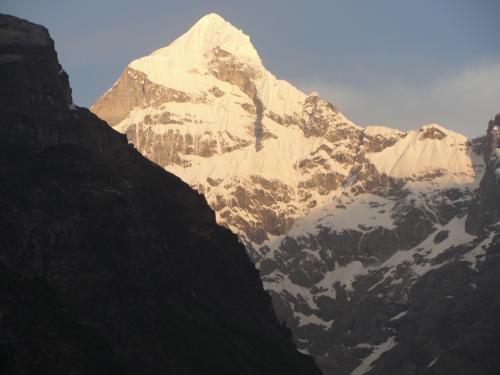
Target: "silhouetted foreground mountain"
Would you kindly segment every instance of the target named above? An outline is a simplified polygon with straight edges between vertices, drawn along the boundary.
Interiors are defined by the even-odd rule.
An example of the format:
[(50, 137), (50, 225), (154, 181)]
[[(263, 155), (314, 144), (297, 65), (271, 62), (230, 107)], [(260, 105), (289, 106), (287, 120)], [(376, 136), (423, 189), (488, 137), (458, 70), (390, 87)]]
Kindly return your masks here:
[(297, 351), (291, 342), (288, 330), (279, 324), (256, 270), (236, 236), (216, 224), (214, 214), (203, 197), (180, 180), (141, 156), (126, 139), (88, 111), (73, 105), (67, 76), (58, 63), (52, 40), (45, 28), (10, 16), (0, 14), (0, 374), (320, 374), (312, 360)]

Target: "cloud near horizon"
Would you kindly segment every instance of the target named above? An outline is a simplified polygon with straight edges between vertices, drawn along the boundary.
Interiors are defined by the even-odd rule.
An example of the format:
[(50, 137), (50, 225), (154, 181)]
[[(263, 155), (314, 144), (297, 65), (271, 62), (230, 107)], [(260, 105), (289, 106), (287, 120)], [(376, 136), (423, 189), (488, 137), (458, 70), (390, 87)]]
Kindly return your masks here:
[(438, 123), (445, 127), (471, 137), (479, 136), (485, 132), (489, 119), (493, 118), (500, 110), (500, 60), (481, 63), (467, 68), (455, 74), (428, 82), (415, 85), (399, 81), (389, 81), (373, 85), (334, 83), (329, 84), (314, 82), (303, 84), (299, 83), (298, 86), (307, 92), (316, 91), (324, 98), (337, 106), (341, 112), (361, 126), (380, 125), (406, 130), (415, 129), (429, 123)]

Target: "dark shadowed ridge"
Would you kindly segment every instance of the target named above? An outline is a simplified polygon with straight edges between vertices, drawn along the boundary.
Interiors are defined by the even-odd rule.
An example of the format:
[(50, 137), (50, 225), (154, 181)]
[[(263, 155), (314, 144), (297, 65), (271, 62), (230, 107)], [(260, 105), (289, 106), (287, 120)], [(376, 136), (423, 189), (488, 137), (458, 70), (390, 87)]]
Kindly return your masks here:
[(214, 214), (203, 198), (179, 179), (141, 156), (126, 139), (84, 108), (73, 106), (67, 75), (59, 64), (52, 40), (45, 28), (10, 16), (0, 15), (0, 266), (0, 374), (256, 374), (310, 375), (321, 374), (310, 358), (298, 352), (291, 342), (289, 331), (278, 322), (268, 295), (263, 289), (258, 274), (235, 235), (216, 224)]

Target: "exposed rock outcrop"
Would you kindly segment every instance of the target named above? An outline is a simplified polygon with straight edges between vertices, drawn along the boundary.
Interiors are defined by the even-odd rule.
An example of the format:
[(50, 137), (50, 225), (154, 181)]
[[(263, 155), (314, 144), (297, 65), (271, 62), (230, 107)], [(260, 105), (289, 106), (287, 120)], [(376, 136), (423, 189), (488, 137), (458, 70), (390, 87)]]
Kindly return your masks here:
[(111, 125), (116, 125), (122, 121), (133, 109), (143, 105), (152, 106), (158, 106), (164, 103), (171, 102), (188, 102), (191, 98), (185, 92), (161, 86), (150, 81), (146, 74), (129, 67), (127, 67), (111, 90), (108, 95), (101, 97), (92, 107), (92, 111)]
[(500, 221), (500, 114), (497, 114), (494, 120), (490, 120), (487, 133), (483, 141), (483, 155), (486, 165), (485, 173), (475, 198), (471, 204), (466, 225), (468, 233), (479, 234), (484, 231), (487, 227)]

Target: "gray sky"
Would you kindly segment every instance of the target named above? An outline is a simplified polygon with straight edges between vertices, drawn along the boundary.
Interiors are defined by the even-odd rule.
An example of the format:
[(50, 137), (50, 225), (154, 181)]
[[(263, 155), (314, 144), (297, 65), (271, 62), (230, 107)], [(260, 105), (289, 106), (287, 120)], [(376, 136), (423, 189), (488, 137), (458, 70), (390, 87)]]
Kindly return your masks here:
[(89, 106), (110, 87), (130, 61), (167, 45), (208, 12), (216, 12), (250, 36), (266, 67), (279, 78), (285, 79), (305, 91), (318, 91), (321, 96), (335, 104), (343, 113), (362, 126), (377, 124), (404, 129), (416, 128), (426, 123), (436, 122), (472, 137), (483, 133), (489, 120), (500, 110), (500, 0), (352, 0), (334, 1), (254, 0), (250, 1), (228, 0), (64, 0), (0, 0), (0, 12), (16, 15), (47, 26), (56, 44), (60, 60), (70, 76), (75, 102), (80, 105)]

